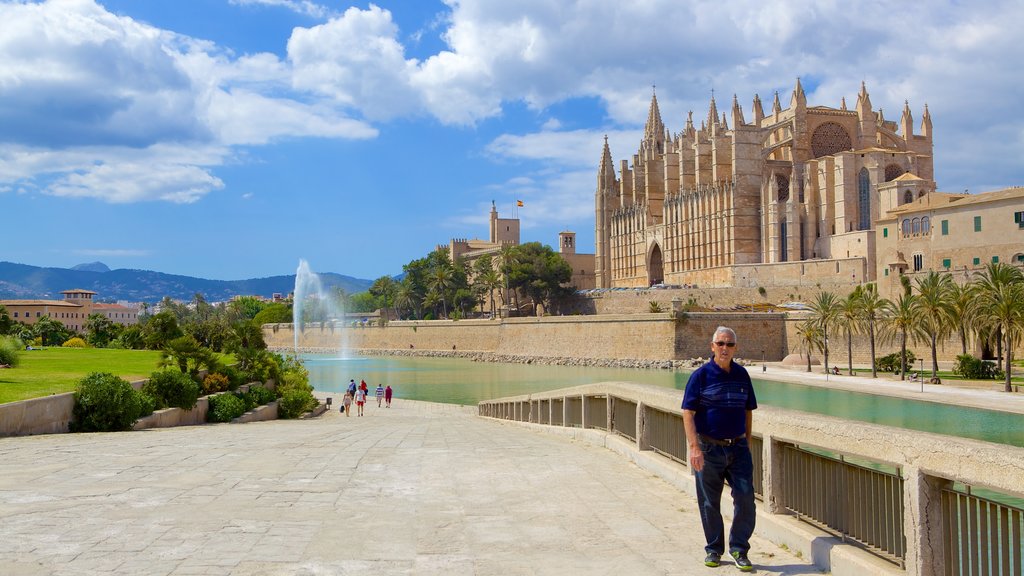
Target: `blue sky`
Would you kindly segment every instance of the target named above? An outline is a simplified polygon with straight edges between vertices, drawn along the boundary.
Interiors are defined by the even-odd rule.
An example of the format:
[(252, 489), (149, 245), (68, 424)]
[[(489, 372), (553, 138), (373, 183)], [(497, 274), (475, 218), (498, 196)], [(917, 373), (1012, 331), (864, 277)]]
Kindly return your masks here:
[(523, 240), (555, 244), (559, 230), (576, 230), (580, 252), (593, 250), (593, 195), (603, 136), (607, 134), (616, 163), (636, 152), (654, 83), (665, 123), (675, 133), (683, 128), (687, 111), (705, 118), (712, 89), (723, 111), (736, 93), (748, 119), (754, 93), (768, 105), (777, 90), (785, 107), (796, 78), (801, 77), (811, 105), (838, 106), (842, 96), (852, 108), (862, 81), (887, 120), (896, 120), (908, 100), (918, 130), (925, 103), (933, 116), (938, 190), (978, 192), (1024, 184), (1024, 83), (1021, 78), (1024, 48), (1016, 34), (1024, 25), (1024, 4), (1018, 1), (926, 2), (741, 1), (619, 0), (415, 0), (357, 3), (302, 0), (65, 0), (0, 2), (0, 260), (63, 268), (99, 259), (113, 268), (138, 268), (217, 279), (236, 279), (293, 273), (302, 257), (315, 269), (371, 279), (400, 272), (402, 265), (454, 237), (487, 237), (486, 217), (493, 199), (504, 217), (520, 198)]

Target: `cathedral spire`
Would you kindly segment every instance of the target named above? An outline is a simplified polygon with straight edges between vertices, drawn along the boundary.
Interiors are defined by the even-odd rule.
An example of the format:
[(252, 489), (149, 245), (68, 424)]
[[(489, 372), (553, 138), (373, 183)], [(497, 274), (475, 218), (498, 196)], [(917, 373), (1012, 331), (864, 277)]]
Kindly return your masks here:
[(773, 108), (773, 114), (777, 115), (780, 114), (782, 110), (778, 92), (776, 91), (774, 95)]
[(905, 99), (905, 105), (901, 116), (900, 123), (901, 132), (904, 139), (909, 141), (909, 140), (913, 135), (913, 123), (912, 114), (909, 106), (909, 102)]
[(608, 142), (608, 138), (605, 134), (601, 161), (600, 162), (598, 178), (598, 187), (607, 191), (614, 189), (615, 178), (614, 165)]
[(794, 110), (798, 108), (806, 108), (806, 97), (799, 77), (797, 77), (796, 84), (792, 94), (790, 108)]
[(693, 121), (693, 113), (691, 109), (688, 114), (684, 130), (685, 134), (689, 137), (693, 137), (695, 132)]
[(762, 121), (764, 117), (764, 113), (763, 106), (758, 94), (755, 94), (753, 101), (753, 122), (755, 126), (760, 126)]
[(862, 85), (860, 93), (858, 95), (856, 106), (858, 112), (865, 110), (871, 112), (872, 106), (868, 93), (866, 89), (866, 85), (864, 81), (862, 81)]
[(932, 134), (932, 122), (929, 110), (927, 104), (925, 104), (922, 118), (921, 133), (923, 137), (930, 138)]
[(718, 123), (718, 113), (716, 103), (714, 96), (714, 92), (712, 89), (712, 93), (709, 108), (707, 126), (711, 128)]
[(847, 106), (845, 98), (845, 96), (844, 95), (841, 99), (841, 110), (845, 111), (847, 110)]
[(658, 143), (662, 143), (664, 140), (665, 127), (663, 123), (655, 91), (652, 87), (652, 97), (649, 109), (649, 113), (647, 122), (645, 126), (644, 139), (645, 141), (653, 144)]
[(732, 111), (733, 127), (737, 128), (745, 123), (742, 110), (738, 102), (737, 96), (734, 92)]

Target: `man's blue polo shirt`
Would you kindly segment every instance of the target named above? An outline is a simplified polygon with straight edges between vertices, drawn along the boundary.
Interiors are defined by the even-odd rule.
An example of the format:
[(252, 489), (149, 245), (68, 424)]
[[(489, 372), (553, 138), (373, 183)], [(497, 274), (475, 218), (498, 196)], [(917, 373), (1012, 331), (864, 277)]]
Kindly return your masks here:
[(712, 360), (702, 366), (692, 373), (685, 390), (682, 405), (682, 409), (695, 411), (694, 421), (698, 433), (717, 439), (731, 439), (746, 434), (746, 411), (757, 409), (757, 403), (751, 380), (745, 368), (734, 362), (731, 363), (730, 372), (726, 372)]

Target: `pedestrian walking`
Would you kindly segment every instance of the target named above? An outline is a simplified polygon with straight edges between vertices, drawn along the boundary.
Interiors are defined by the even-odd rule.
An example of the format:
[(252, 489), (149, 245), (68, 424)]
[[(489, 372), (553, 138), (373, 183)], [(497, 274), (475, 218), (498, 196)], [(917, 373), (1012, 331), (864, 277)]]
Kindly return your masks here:
[(364, 406), (366, 398), (366, 391), (361, 388), (356, 391), (355, 399), (357, 408), (357, 415), (361, 417), (364, 415)]
[(351, 408), (352, 401), (353, 399), (352, 395), (346, 392), (343, 398), (343, 410), (346, 416), (350, 416)]
[[(714, 357), (691, 374), (685, 390), (682, 405), (684, 427), (688, 446), (688, 461), (695, 475), (698, 505), (706, 542), (705, 566), (718, 567), (726, 548), (740, 571), (753, 571), (753, 566), (748, 558), (750, 538), (755, 528), (756, 512), (753, 488), (753, 466), (749, 445), (752, 432), (752, 411), (758, 407), (751, 380), (745, 368), (733, 361), (738, 347), (736, 334), (732, 329), (719, 326), (710, 341)], [(725, 539), (724, 524), (720, 508), (721, 496), (726, 479), (730, 487), (735, 509), (727, 543)]]
[(381, 407), (383, 398), (385, 393), (384, 387), (379, 383), (375, 390), (375, 395), (378, 403), (378, 407)]
[(387, 408), (390, 408), (392, 400), (393, 390), (392, 392), (392, 388), (389, 384), (385, 389), (385, 403)]

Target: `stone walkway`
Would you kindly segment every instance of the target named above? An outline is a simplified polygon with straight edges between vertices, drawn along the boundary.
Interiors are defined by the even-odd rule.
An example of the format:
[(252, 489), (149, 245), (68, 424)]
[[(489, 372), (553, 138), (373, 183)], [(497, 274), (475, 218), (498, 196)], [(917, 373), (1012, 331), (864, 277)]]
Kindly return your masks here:
[[(4, 575), (227, 575), (442, 574), (451, 575), (582, 574), (646, 575), (740, 573), (729, 563), (715, 570), (703, 567), (703, 539), (694, 501), (661, 479), (650, 475), (608, 450), (516, 425), (475, 417), (475, 409), (400, 400), (391, 410), (369, 405), (366, 417), (345, 417), (332, 410), (316, 420), (214, 425), (113, 434), (57, 435), (0, 439), (0, 572)], [(758, 537), (751, 555), (759, 574), (818, 574), (812, 566)]]

